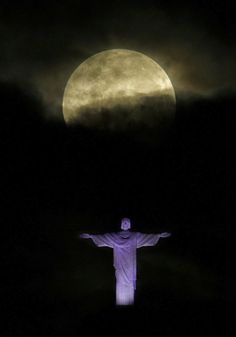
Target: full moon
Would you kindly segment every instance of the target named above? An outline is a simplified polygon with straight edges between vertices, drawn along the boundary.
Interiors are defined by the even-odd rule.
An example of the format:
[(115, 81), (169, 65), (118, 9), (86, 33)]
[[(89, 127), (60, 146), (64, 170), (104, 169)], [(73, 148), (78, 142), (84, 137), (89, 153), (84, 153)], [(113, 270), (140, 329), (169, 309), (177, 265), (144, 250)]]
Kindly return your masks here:
[(92, 56), (87, 59), (77, 67), (70, 77), (65, 88), (63, 100), (63, 111), (64, 119), (67, 125), (80, 125), (102, 129), (121, 130), (143, 126), (158, 129), (171, 123), (174, 119), (176, 102), (174, 89), (168, 76), (164, 70), (151, 58), (139, 52), (125, 49), (114, 49), (101, 52)]

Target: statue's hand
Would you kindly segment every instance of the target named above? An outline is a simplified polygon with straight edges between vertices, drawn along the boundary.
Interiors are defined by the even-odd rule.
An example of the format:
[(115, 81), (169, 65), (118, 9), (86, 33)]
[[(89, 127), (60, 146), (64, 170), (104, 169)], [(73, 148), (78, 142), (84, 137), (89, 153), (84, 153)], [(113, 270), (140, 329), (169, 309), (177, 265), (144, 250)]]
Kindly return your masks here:
[(89, 239), (90, 237), (90, 235), (86, 233), (83, 233), (82, 235), (81, 233), (79, 237), (83, 239)]
[(161, 233), (158, 235), (163, 238), (167, 238), (167, 237), (171, 236), (171, 233), (165, 232)]

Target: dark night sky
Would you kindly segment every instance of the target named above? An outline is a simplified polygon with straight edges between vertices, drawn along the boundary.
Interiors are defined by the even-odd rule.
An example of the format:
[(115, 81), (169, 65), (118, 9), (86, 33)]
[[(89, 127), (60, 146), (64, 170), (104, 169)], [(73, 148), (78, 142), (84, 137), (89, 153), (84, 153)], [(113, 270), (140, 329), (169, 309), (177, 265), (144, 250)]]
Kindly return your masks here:
[[(0, 12), (0, 73), (2, 161), (2, 231), (4, 240), (2, 246), (6, 324), (5, 336), (76, 336), (88, 326), (88, 332), (107, 332), (103, 325), (114, 326), (117, 332), (149, 333), (169, 336), (202, 334), (202, 330), (230, 334), (231, 310), (236, 298), (234, 269), (235, 263), (235, 168), (234, 164), (236, 83), (235, 58), (235, 25), (233, 1), (180, 1), (173, 3), (165, 1), (144, 1), (139, 4), (130, 1), (90, 2), (69, 0), (57, 1), (34, 2), (27, 1), (2, 1)], [(66, 127), (63, 121), (61, 104), (65, 85), (71, 73), (84, 60), (95, 53), (112, 48), (125, 48), (139, 51), (155, 59), (168, 74), (176, 91), (177, 107), (175, 124), (164, 141), (156, 142), (155, 129), (145, 129), (110, 132), (78, 127), (71, 129)], [(114, 306), (114, 275), (112, 265), (112, 252), (108, 249), (98, 249), (90, 242), (77, 239), (77, 234), (83, 232), (99, 233), (118, 230), (123, 216), (130, 216), (134, 230), (146, 232), (171, 231), (172, 237), (161, 241), (157, 247), (143, 249), (138, 252), (138, 274), (136, 307), (118, 311)], [(143, 137), (151, 134), (151, 140), (143, 142)], [(131, 328), (134, 321), (137, 328)]]

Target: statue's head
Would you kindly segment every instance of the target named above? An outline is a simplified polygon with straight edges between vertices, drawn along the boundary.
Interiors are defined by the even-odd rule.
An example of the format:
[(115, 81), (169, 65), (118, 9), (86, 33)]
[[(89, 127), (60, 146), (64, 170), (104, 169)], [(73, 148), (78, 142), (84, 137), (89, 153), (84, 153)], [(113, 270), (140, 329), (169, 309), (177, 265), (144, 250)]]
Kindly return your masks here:
[(123, 218), (121, 221), (121, 229), (124, 230), (129, 230), (131, 227), (131, 223), (129, 218)]

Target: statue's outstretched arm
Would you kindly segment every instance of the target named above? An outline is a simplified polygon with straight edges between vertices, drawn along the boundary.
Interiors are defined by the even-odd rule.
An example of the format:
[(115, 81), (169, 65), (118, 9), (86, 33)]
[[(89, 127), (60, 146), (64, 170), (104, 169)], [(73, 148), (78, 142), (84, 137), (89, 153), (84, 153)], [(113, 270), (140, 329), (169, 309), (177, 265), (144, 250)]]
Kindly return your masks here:
[(83, 239), (87, 239), (91, 238), (91, 235), (86, 233), (83, 233), (78, 236)]
[(162, 238), (166, 238), (171, 236), (171, 233), (167, 232), (162, 232), (164, 233), (160, 233), (159, 236)]
[(160, 238), (160, 235), (158, 234), (147, 234), (138, 232), (137, 235), (137, 248), (139, 248), (147, 246), (152, 246), (156, 245)]
[(83, 233), (78, 236), (83, 239), (92, 239), (96, 246), (97, 245), (99, 247), (108, 247), (113, 248), (114, 240), (113, 235), (109, 233), (104, 234), (100, 234), (96, 235), (92, 234)]
[(170, 236), (172, 234), (165, 232), (158, 234), (151, 234), (139, 233), (138, 231), (137, 236), (137, 248), (139, 248), (147, 246), (152, 246), (156, 245), (160, 238), (166, 238)]

